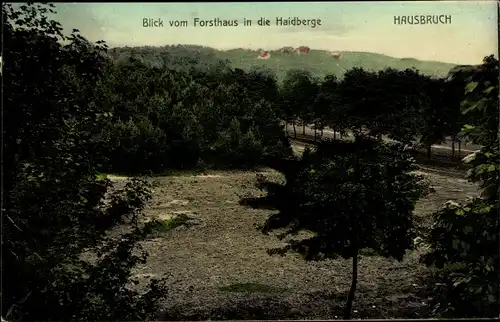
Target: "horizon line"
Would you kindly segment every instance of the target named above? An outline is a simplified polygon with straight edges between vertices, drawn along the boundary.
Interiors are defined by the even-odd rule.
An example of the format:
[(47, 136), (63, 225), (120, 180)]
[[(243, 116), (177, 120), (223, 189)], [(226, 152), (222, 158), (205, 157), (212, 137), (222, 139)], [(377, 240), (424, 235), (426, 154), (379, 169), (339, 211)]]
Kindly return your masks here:
[[(122, 48), (133, 48), (146, 47), (157, 48), (173, 46), (190, 46), (211, 49), (221, 52), (225, 52), (237, 50), (259, 51), (259, 49), (262, 50), (262, 48), (256, 49), (248, 47), (241, 47), (221, 48), (213, 47), (205, 45), (185, 43), (175, 43), (177, 44), (154, 45), (118, 45), (108, 46), (109, 49)], [(464, 64), (456, 62), (433, 60), (423, 60), (418, 58), (406, 56), (402, 57), (393, 56), (377, 52), (365, 51), (333, 50), (318, 48), (311, 48), (312, 51), (336, 52), (341, 53), (362, 53), (373, 54), (377, 55), (384, 56), (395, 59), (413, 59), (417, 61), (424, 62), (430, 62), (446, 64), (458, 66), (477, 66), (482, 64)], [(296, 48), (301, 46), (280, 46), (276, 47), (270, 48), (266, 50), (272, 51), (276, 51), (282, 48), (287, 47), (292, 47)], [(484, 57), (490, 56), (487, 53)]]

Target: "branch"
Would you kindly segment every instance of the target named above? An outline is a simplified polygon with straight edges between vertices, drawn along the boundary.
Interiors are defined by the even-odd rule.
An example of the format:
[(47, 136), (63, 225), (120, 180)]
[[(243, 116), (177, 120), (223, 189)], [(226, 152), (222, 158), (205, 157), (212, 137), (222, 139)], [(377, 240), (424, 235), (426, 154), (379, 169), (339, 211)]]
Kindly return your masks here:
[[(18, 306), (26, 301), (29, 296), (31, 295), (32, 291), (30, 291), (26, 296), (16, 303), (13, 304), (9, 309), (6, 314), (5, 318), (8, 318), (12, 312), (15, 306)], [(2, 322), (5, 321), (2, 316)]]

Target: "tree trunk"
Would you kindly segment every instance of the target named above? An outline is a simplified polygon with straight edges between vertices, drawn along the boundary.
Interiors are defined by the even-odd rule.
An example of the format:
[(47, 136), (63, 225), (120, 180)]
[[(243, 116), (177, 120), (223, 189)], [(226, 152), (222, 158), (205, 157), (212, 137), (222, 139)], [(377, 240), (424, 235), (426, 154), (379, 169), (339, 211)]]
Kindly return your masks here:
[(286, 121), (285, 124), (285, 130), (288, 136), (288, 121)]
[(455, 136), (452, 136), (452, 157), (456, 156), (455, 155)]
[(461, 140), (458, 140), (458, 155), (460, 159), (461, 156)]
[(306, 125), (305, 124), (301, 125), (303, 126), (302, 130), (303, 129), (302, 135), (305, 135), (305, 129)]
[(294, 134), (294, 138), (297, 138), (296, 128), (295, 123), (295, 121), (292, 122)]
[(317, 124), (315, 121), (314, 126), (314, 140), (316, 143), (317, 135)]
[(427, 156), (430, 161), (431, 158), (431, 149), (432, 145), (428, 145), (427, 148)]
[(344, 317), (344, 319), (351, 319), (353, 301), (354, 299), (357, 284), (358, 262), (358, 252), (357, 249), (352, 259), (352, 279), (351, 286), (349, 291), (345, 308)]
[(333, 139), (335, 142), (336, 138), (336, 132), (335, 128), (332, 128), (333, 132)]
[(324, 135), (323, 130), (324, 132), (323, 126), (320, 131), (321, 138), (322, 136), (323, 138), (323, 133)]

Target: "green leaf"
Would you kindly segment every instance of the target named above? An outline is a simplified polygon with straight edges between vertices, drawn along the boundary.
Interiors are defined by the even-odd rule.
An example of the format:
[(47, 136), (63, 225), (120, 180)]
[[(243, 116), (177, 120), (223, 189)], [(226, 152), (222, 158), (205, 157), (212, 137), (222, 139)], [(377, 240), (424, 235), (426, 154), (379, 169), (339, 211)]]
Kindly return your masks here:
[(462, 128), (463, 130), (464, 131), (471, 131), (476, 127), (474, 126), (469, 124), (465, 124), (465, 126), (464, 124)]
[(495, 89), (495, 86), (491, 86), (489, 87), (483, 91), (484, 96), (485, 95), (488, 95), (491, 91)]
[(467, 94), (473, 91), (474, 91), (474, 90), (478, 85), (478, 83), (476, 82), (470, 82), (470, 83), (466, 85), (465, 90), (465, 94)]
[(468, 105), (462, 112), (464, 115), (469, 113), (477, 109), (479, 109), (480, 103), (481, 101), (477, 102), (469, 102), (471, 103), (464, 105), (466, 106)]

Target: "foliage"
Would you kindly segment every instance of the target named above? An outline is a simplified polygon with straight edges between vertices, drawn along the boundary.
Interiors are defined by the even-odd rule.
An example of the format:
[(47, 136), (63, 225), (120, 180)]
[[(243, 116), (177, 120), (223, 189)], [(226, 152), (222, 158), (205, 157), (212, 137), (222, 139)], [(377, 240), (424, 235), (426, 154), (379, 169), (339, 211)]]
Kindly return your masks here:
[(464, 132), (472, 141), (483, 145), (481, 150), (463, 159), (470, 167), (468, 174), (469, 180), (479, 184), (482, 192), (481, 197), (476, 197), (464, 204), (448, 203), (434, 215), (435, 225), (426, 240), (429, 248), (423, 259), (429, 265), (433, 265), (440, 269), (436, 272), (436, 278), (444, 282), (433, 289), (436, 295), (434, 308), (436, 313), (442, 316), (495, 317), (499, 316), (498, 299), (500, 281), (499, 276), (499, 178), (500, 164), (498, 122), (499, 107), (498, 62), (492, 55), (484, 59), (484, 63), (470, 75), (465, 91), (465, 99), (462, 104), (463, 112), (471, 123), (464, 126)]
[(345, 133), (349, 126), (347, 122), (350, 119), (347, 113), (349, 107), (341, 104), (341, 97), (338, 89), (339, 85), (339, 80), (334, 76), (326, 76), (319, 85), (318, 93), (313, 106), (313, 113), (316, 123), (319, 123), (319, 128), (322, 129), (326, 126), (328, 126), (334, 130), (334, 139), (336, 139), (336, 132)]
[(355, 130), (367, 129), (373, 136), (386, 135), (405, 144), (415, 140), (420, 133), (419, 130), (424, 122), (422, 111), (430, 103), (424, 86), (431, 81), (428, 77), (420, 75), (418, 71), (412, 70), (399, 71), (392, 69), (381, 70), (377, 73), (364, 71), (363, 69), (353, 69), (348, 71), (340, 85), (341, 104), (348, 107), (347, 113), (350, 127)]
[[(272, 60), (248, 65), (252, 51), (239, 50), (223, 52), (201, 46), (175, 46), (108, 49), (102, 41), (92, 45), (76, 30), (64, 37), (61, 26), (47, 17), (53, 5), (2, 5), (4, 27), (2, 32), (4, 92), (4, 147), (2, 252), (4, 281), (2, 314), (14, 319), (87, 320), (138, 320), (151, 318), (166, 295), (163, 281), (153, 281), (145, 294), (132, 287), (132, 269), (147, 258), (140, 248), (140, 241), (158, 227), (156, 223), (144, 224), (140, 219), (141, 211), (152, 195), (149, 180), (134, 179), (117, 192), (102, 172), (150, 173), (176, 168), (214, 167), (245, 168), (268, 164), (282, 172), (287, 180), (283, 186), (260, 180), (259, 187), (267, 191), (265, 198), (245, 200), (251, 206), (277, 209), (279, 213), (270, 217), (262, 231), (286, 228), (282, 239), (307, 228), (315, 237), (289, 241), (288, 246), (276, 252), (297, 251), (309, 260), (338, 256), (353, 258), (353, 286), (348, 300), (347, 313), (353, 300), (359, 250), (369, 248), (381, 255), (401, 259), (406, 249), (410, 248), (413, 234), (411, 212), (415, 202), (425, 191), (409, 154), (401, 145), (383, 145), (379, 140), (383, 134), (405, 144), (419, 142), (429, 147), (443, 140), (445, 135), (456, 137), (464, 124), (462, 136), (484, 147), (467, 160), (471, 168), (468, 177), (482, 187), (482, 196), (464, 205), (449, 205), (436, 215), (436, 224), (427, 239), (430, 249), (426, 262), (441, 267), (436, 276), (445, 282), (445, 288), (434, 290), (452, 300), (437, 299), (436, 313), (475, 316), (497, 314), (492, 302), (498, 289), (498, 224), (499, 156), (498, 145), (498, 61), (490, 55), (481, 66), (455, 72), (448, 78), (431, 78), (404, 63), (382, 70), (378, 63), (355, 69), (364, 53), (345, 53), (343, 62), (349, 69), (341, 80), (337, 63), (312, 67), (300, 59), (322, 61), (321, 51), (313, 51), (306, 57), (272, 54), (286, 65), (277, 72)], [(359, 137), (356, 142), (322, 142), (314, 153), (308, 150), (300, 159), (294, 159), (282, 123), (313, 124), (321, 130), (327, 126), (338, 132), (364, 133), (372, 138)], [(187, 219), (182, 217), (159, 228), (167, 230)]]
[[(102, 167), (105, 145), (96, 135), (109, 120), (110, 115), (93, 100), (93, 90), (102, 75), (106, 62), (105, 54), (106, 46), (100, 42), (93, 46), (75, 30), (68, 36), (62, 36), (60, 24), (47, 18), (47, 13), (53, 12), (53, 5), (31, 4), (14, 9), (12, 5), (2, 4), (4, 60), (10, 62), (4, 66), (4, 117), (9, 120), (3, 126), (4, 152), (3, 192), (2, 260), (2, 316), (15, 320), (134, 320), (150, 318), (165, 293), (161, 280), (154, 280), (146, 293), (142, 294), (136, 289), (129, 287), (132, 268), (146, 259), (137, 243), (149, 232), (149, 227), (140, 224), (139, 215), (150, 196), (150, 185), (142, 179), (133, 179), (124, 189), (108, 193), (111, 182), (98, 174)], [(131, 230), (116, 240), (107, 233), (119, 224), (128, 224)]]
[(438, 77), (443, 77), (456, 65), (448, 63), (394, 58), (382, 54), (366, 52), (352, 52), (346, 51), (342, 52), (342, 60), (333, 59), (328, 51), (314, 49), (307, 55), (300, 55), (271, 51), (271, 60), (259, 60), (255, 58), (260, 54), (257, 50), (253, 50), (241, 48), (228, 50), (218, 50), (208, 47), (192, 45), (171, 45), (169, 46), (150, 46), (114, 48), (110, 50), (110, 56), (119, 61), (127, 61), (129, 57), (134, 57), (150, 66), (163, 67), (178, 70), (188, 70), (192, 67), (198, 69), (214, 68), (221, 61), (230, 66), (244, 70), (248, 72), (255, 68), (271, 70), (281, 83), (286, 77), (287, 73), (297, 69), (310, 71), (314, 77), (321, 78), (331, 75), (341, 78), (345, 71), (357, 67), (361, 67), (366, 70), (381, 70), (390, 67), (403, 71), (409, 68), (415, 68), (421, 71), (426, 75)]
[(270, 156), (282, 157), (292, 152), (282, 132), (282, 123), (302, 124), (303, 128), (312, 121), (321, 132), (327, 125), (342, 133), (368, 131), (374, 136), (386, 135), (403, 143), (411, 143), (419, 140), (429, 146), (442, 140), (445, 132), (454, 136), (458, 131), (456, 116), (458, 104), (443, 104), (443, 87), (448, 88), (443, 79), (434, 80), (411, 69), (402, 70), (388, 69), (372, 73), (356, 67), (348, 71), (340, 81), (333, 75), (328, 75), (321, 81), (309, 70), (289, 69), (280, 87), (272, 70), (256, 66), (249, 69), (232, 68), (227, 61), (222, 61), (214, 49), (194, 46), (165, 46), (154, 47), (114, 48), (108, 56), (112, 59), (107, 65), (105, 75), (94, 90), (97, 104), (104, 110), (112, 115), (112, 119), (98, 136), (108, 144), (110, 163), (106, 171), (136, 173), (148, 171), (161, 172), (169, 168), (190, 168), (202, 165), (212, 167), (248, 168), (260, 165)]
[(284, 136), (277, 111), (279, 93), (276, 80), (264, 71), (252, 71), (247, 73), (242, 70), (227, 68), (220, 70), (202, 69), (190, 72), (150, 67), (139, 61), (134, 60), (111, 65), (98, 90), (100, 104), (112, 114), (114, 122), (103, 129), (101, 136), (110, 139), (110, 172), (143, 172), (149, 170), (157, 172), (170, 168), (192, 168), (202, 163), (214, 167), (253, 167), (262, 163), (262, 159), (272, 155), (283, 156), (291, 153), (290, 147)]
[(281, 185), (260, 179), (257, 186), (268, 194), (264, 197), (242, 199), (242, 204), (257, 208), (277, 209), (279, 213), (270, 216), (261, 229), (265, 233), (278, 229), (284, 229), (279, 238), (295, 235), (302, 231), (310, 231), (314, 236), (307, 238), (289, 240), (286, 247), (270, 250), (269, 253), (285, 254), (288, 250), (298, 252), (307, 260), (333, 258), (339, 255), (345, 258), (353, 258), (353, 284), (347, 304), (345, 317), (349, 319), (356, 281), (357, 259), (360, 249), (369, 248), (375, 250), (378, 254), (402, 260), (406, 250), (412, 247), (414, 234), (412, 213), (415, 203), (426, 191), (426, 186), (418, 175), (410, 172), (417, 169), (409, 153), (400, 145), (390, 145), (368, 138), (358, 137), (355, 142), (322, 142), (314, 152), (306, 150), (300, 159), (285, 162), (276, 168), (284, 174), (287, 183)]
[[(222, 160), (216, 160), (218, 153), (212, 153), (214, 145), (223, 146), (228, 144), (227, 133), (221, 137), (218, 144), (213, 133), (220, 133), (219, 118), (211, 116), (209, 123), (205, 123), (199, 115), (206, 104), (219, 104), (220, 100), (206, 103), (205, 98), (213, 96), (212, 89), (222, 86), (227, 86), (240, 95), (249, 96), (250, 102), (236, 104), (256, 104), (261, 98), (269, 105), (275, 116), (287, 124), (292, 123), (296, 135), (295, 125), (302, 124), (304, 132), (306, 125), (312, 123), (321, 131), (327, 126), (335, 128), (334, 133), (367, 132), (374, 136), (384, 135), (406, 144), (421, 144), (428, 147), (443, 141), (446, 134), (456, 138), (464, 119), (458, 117), (459, 109), (457, 90), (461, 86), (461, 79), (432, 78), (416, 69), (389, 64), (394, 67), (372, 72), (356, 66), (348, 70), (341, 79), (336, 79), (337, 73), (327, 73), (321, 82), (317, 77), (315, 70), (301, 66), (284, 69), (283, 76), (273, 75), (273, 66), (254, 64), (239, 68), (232, 67), (241, 65), (233, 59), (221, 60), (240, 51), (234, 50), (223, 53), (207, 47), (179, 46), (115, 48), (110, 55), (115, 65), (111, 84), (105, 84), (104, 89), (115, 88), (120, 92), (106, 94), (103, 100), (113, 96), (127, 98), (117, 104), (105, 104), (119, 106), (115, 112), (121, 116), (123, 108), (131, 110), (125, 114), (141, 115), (147, 113), (152, 125), (170, 134), (156, 139), (162, 141), (151, 162), (143, 162), (143, 168), (190, 167), (200, 163), (228, 164), (232, 167), (241, 162), (239, 156), (235, 155), (235, 159), (226, 154)], [(188, 109), (196, 104), (197, 110), (188, 112), (189, 126), (180, 118), (172, 120), (169, 116), (175, 108)], [(241, 124), (243, 118), (254, 117), (249, 115), (243, 116), (231, 110), (222, 110), (229, 118), (222, 123), (226, 130), (234, 117)], [(279, 123), (274, 123), (272, 134), (263, 135), (280, 143), (283, 139), (275, 133)], [(188, 152), (183, 148), (186, 144), (182, 126), (188, 126), (190, 135)], [(260, 152), (257, 146), (267, 146), (256, 137), (254, 156)], [(157, 124), (158, 116), (156, 111), (162, 111), (164, 119), (161, 125)], [(259, 128), (264, 126), (256, 115), (254, 125)], [(311, 55), (300, 59), (312, 59), (318, 54), (315, 50)], [(131, 79), (130, 85), (123, 86), (118, 82)], [(178, 161), (180, 154), (186, 155), (188, 160)], [(285, 59), (284, 54), (276, 53), (280, 60)], [(424, 65), (418, 64), (412, 67), (427, 69)], [(231, 155), (240, 148), (232, 147)], [(277, 77), (282, 80), (278, 89)], [(262, 162), (250, 158), (251, 163)], [(154, 106), (153, 111), (148, 112), (150, 106)], [(190, 98), (185, 97), (184, 93), (189, 93)], [(209, 142), (202, 140), (210, 136)], [(207, 150), (209, 157), (201, 150)], [(351, 53), (346, 53), (347, 61)], [(116, 151), (119, 156), (124, 151)], [(240, 144), (233, 140), (231, 144)]]
[[(416, 128), (415, 132), (421, 134), (419, 142), (428, 148), (428, 156), (430, 159), (430, 148), (433, 144), (442, 143), (445, 139), (445, 135), (448, 129), (453, 133), (453, 126), (451, 122), (455, 123), (457, 121), (449, 112), (453, 112), (453, 108), (451, 111), (447, 109), (446, 101), (448, 98), (445, 92), (447, 88), (444, 79), (430, 79), (426, 84), (426, 92), (428, 97), (428, 101), (421, 110), (422, 116), (418, 131)], [(454, 110), (458, 110), (458, 105), (456, 105)]]
[(313, 117), (313, 108), (314, 99), (318, 92), (317, 80), (312, 75), (310, 72), (302, 70), (290, 70), (286, 75), (282, 87), (283, 105), (285, 108), (286, 121), (295, 124), (299, 119), (303, 125), (309, 124)]

